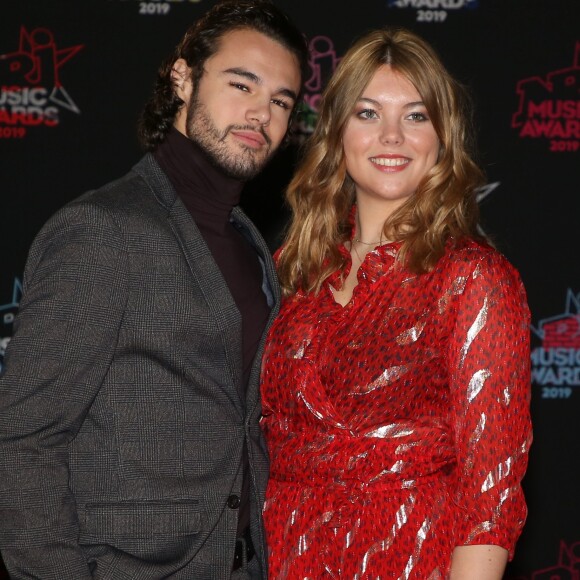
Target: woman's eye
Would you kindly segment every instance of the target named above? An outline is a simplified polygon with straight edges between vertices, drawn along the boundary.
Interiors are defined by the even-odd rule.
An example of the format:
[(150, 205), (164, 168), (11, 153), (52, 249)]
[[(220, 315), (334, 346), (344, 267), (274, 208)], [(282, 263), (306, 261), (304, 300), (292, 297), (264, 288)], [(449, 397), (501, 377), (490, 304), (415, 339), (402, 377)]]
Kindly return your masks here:
[(373, 119), (377, 117), (376, 113), (374, 110), (370, 109), (363, 109), (357, 113), (357, 116), (362, 119)]
[(408, 117), (410, 120), (419, 122), (422, 121), (427, 121), (428, 117), (423, 113), (419, 112), (412, 112)]

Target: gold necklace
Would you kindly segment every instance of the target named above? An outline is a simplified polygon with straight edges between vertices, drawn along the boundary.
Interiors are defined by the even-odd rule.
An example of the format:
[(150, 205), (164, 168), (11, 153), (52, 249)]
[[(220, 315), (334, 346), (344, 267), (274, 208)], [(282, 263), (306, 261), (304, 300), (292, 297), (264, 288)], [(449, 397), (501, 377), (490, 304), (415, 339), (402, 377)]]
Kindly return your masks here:
[[(353, 244), (351, 244), (351, 246), (360, 262), (362, 264), (363, 261), (358, 252), (355, 245)], [(354, 241), (356, 241), (355, 239)]]
[[(355, 243), (360, 243), (369, 246), (373, 246), (382, 245), (388, 242), (386, 241), (388, 240), (382, 240), (382, 237), (379, 241), (375, 242), (365, 242), (358, 238), (353, 238), (351, 243), (351, 247), (354, 251), (361, 264), (362, 264), (363, 260), (357, 250)], [(366, 253), (365, 251), (365, 255), (366, 257)]]
[(354, 243), (355, 242), (358, 242), (365, 245), (376, 245), (381, 244), (383, 243), (382, 239), (376, 242), (365, 242), (358, 238), (353, 238)]

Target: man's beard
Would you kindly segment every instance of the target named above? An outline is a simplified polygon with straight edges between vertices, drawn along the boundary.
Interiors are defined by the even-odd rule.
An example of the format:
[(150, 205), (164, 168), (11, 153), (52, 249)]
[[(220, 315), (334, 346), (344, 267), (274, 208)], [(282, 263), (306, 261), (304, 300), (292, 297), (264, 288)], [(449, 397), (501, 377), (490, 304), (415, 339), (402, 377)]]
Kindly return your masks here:
[(256, 127), (249, 125), (230, 125), (220, 132), (207, 112), (205, 105), (201, 104), (194, 95), (188, 108), (186, 122), (186, 129), (188, 138), (199, 146), (214, 166), (229, 177), (243, 181), (247, 181), (257, 176), (270, 159), (275, 151), (271, 151), (271, 140), (261, 127), (257, 130), (265, 139), (267, 146), (266, 150), (257, 150), (240, 144), (236, 147), (227, 144), (226, 138), (232, 130), (256, 130)]

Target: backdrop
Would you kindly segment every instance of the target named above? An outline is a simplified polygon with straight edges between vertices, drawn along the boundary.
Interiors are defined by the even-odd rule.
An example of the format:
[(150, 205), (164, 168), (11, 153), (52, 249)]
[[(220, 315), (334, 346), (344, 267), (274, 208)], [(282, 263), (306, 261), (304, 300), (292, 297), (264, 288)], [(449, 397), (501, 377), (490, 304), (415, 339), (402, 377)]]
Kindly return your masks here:
[[(489, 183), (479, 194), (485, 230), (522, 274), (532, 312), (533, 417), (536, 435), (525, 485), (530, 511), (527, 525), (505, 578), (544, 580), (580, 580), (580, 502), (578, 498), (580, 443), (580, 266), (576, 253), (580, 247), (578, 169), (580, 142), (580, 2), (576, 0), (322, 0), (313, 1), (277, 0), (277, 4), (291, 15), (310, 41), (311, 73), (306, 82), (305, 103), (309, 108), (299, 130), (302, 138), (311, 131), (321, 90), (351, 41), (368, 29), (387, 24), (406, 25), (433, 43), (454, 75), (470, 87), (475, 100), (481, 158)], [(158, 65), (170, 53), (188, 25), (214, 2), (210, 0), (1, 0), (0, 25), (0, 367), (21, 293), (21, 278), (29, 245), (41, 226), (56, 209), (79, 194), (124, 174), (141, 156), (135, 133), (136, 118), (152, 87)], [(281, 153), (260, 178), (246, 186), (243, 204), (275, 250), (287, 216), (281, 194), (295, 164), (297, 144)]]

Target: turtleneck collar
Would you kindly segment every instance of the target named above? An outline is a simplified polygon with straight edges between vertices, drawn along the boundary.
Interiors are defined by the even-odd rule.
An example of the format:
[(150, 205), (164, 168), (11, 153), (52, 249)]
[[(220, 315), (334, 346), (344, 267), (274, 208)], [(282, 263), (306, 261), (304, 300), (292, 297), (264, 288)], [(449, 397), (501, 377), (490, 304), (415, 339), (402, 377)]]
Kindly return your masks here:
[(175, 128), (172, 127), (163, 143), (158, 147), (154, 153), (155, 158), (167, 176), (199, 227), (203, 230), (208, 229), (215, 231), (220, 230), (228, 226), (232, 209), (239, 203), (244, 182), (227, 176), (213, 165), (202, 149)]

